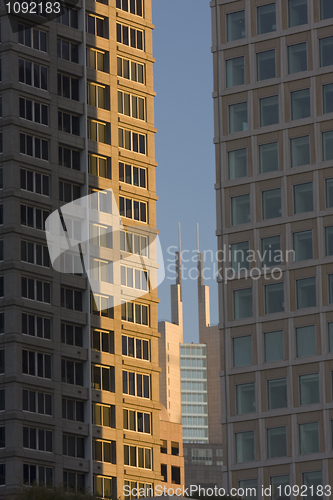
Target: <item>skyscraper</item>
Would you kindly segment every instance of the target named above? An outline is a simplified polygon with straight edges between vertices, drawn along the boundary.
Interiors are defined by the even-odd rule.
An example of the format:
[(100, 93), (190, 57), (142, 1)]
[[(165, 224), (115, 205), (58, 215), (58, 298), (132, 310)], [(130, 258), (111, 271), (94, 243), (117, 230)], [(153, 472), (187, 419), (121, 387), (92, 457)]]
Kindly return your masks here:
[[(150, 272), (135, 268), (137, 254), (145, 266), (151, 240), (156, 236), (153, 83), (151, 0), (105, 0), (101, 2), (81, 1), (63, 6), (58, 17), (22, 16), (10, 18), (1, 5), (1, 68), (0, 179), (1, 185), (0, 298), (0, 411), (0, 495), (10, 495), (20, 485), (34, 483), (64, 485), (66, 490), (88, 488), (103, 497), (123, 497), (123, 486), (146, 488), (160, 482), (158, 330), (157, 325), (157, 291), (149, 288)], [(110, 236), (110, 229), (101, 223), (91, 226), (91, 245), (96, 250), (92, 261), (96, 279), (104, 285), (117, 278), (104, 272), (110, 260), (110, 249), (127, 262), (121, 266), (122, 305), (116, 306), (106, 293), (91, 295), (85, 274), (61, 274), (52, 269), (45, 240), (44, 223), (49, 214), (78, 198), (95, 192), (99, 210), (103, 212), (103, 191), (112, 188), (124, 228)], [(143, 291), (134, 302), (126, 300), (127, 291), (134, 288)], [(74, 237), (77, 229), (74, 223), (66, 228), (69, 237)]]
[(312, 486), (315, 491), (307, 490), (308, 495), (320, 495), (321, 487), (333, 483), (332, 434), (333, 412), (332, 386), (333, 382), (333, 306), (332, 188), (333, 184), (333, 3), (329, 0), (235, 0), (212, 1), (214, 86), (217, 217), (217, 233), (221, 264), (219, 283), (220, 332), (224, 351), (221, 366), (222, 412), (224, 455), (224, 481), (227, 488), (251, 486), (259, 487), (258, 498), (262, 498), (261, 485), (272, 488), (272, 499), (290, 495), (287, 485)]

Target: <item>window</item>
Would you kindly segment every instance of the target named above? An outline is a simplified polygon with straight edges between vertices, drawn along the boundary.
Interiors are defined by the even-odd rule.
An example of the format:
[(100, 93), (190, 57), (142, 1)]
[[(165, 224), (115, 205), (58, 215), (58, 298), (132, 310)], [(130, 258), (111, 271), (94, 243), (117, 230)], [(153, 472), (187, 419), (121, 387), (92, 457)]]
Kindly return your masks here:
[(57, 57), (74, 63), (78, 63), (79, 61), (78, 50), (78, 44), (74, 43), (58, 38), (57, 41)]
[(284, 334), (282, 330), (278, 330), (280, 331), (276, 331), (264, 333), (264, 342), (265, 362), (270, 362), (279, 361), (284, 359)]
[(134, 29), (134, 28), (117, 23), (116, 25), (117, 35), (117, 42), (140, 50), (144, 50), (144, 32), (140, 30)]
[(304, 260), (313, 259), (313, 252), (312, 233), (312, 229), (307, 231), (299, 232), (293, 234), (294, 243), (295, 261), (300, 261)]
[(268, 51), (257, 53), (257, 80), (260, 81), (268, 79), (275, 78), (276, 76), (276, 60), (275, 49)]
[(79, 79), (63, 74), (59, 73), (57, 75), (57, 81), (58, 95), (72, 100), (79, 101)]
[(86, 66), (94, 70), (105, 72), (108, 72), (109, 53), (92, 47), (87, 47), (86, 50)]
[(36, 483), (42, 486), (48, 486), (46, 487), (52, 486), (53, 482), (53, 469), (50, 467), (39, 466), (30, 464), (23, 463), (23, 483), (31, 486)]
[(146, 448), (138, 447), (134, 446), (124, 445), (124, 465), (148, 469), (152, 469), (151, 454), (152, 450), (150, 448)]
[(149, 306), (143, 304), (131, 302), (121, 302), (121, 307), (122, 321), (127, 321), (138, 324), (141, 324), (145, 326), (149, 326)]
[(64, 344), (71, 345), (79, 347), (83, 347), (83, 328), (84, 327), (62, 322), (61, 325), (61, 342)]
[(19, 58), (19, 82), (28, 85), (45, 90), (49, 89), (48, 88), (48, 68), (39, 64), (28, 61)]
[(251, 500), (257, 500), (258, 498), (258, 482), (257, 478), (253, 479), (247, 479), (238, 481), (238, 487), (244, 489), (244, 492), (250, 496)]
[(52, 416), (52, 395), (47, 393), (39, 392), (26, 389), (23, 389), (22, 394), (22, 407), (23, 411), (33, 412), (39, 414)]
[(61, 307), (63, 307), (67, 309), (79, 311), (82, 311), (82, 292), (77, 290), (74, 290), (69, 288), (61, 287)]
[(150, 376), (132, 372), (123, 371), (123, 393), (126, 394), (132, 395), (137, 397), (141, 397), (149, 399), (151, 398), (150, 389)]
[(275, 2), (270, 4), (257, 7), (257, 27), (258, 35), (276, 31), (276, 6)]
[[(308, 497), (313, 498), (318, 498), (316, 494), (317, 490), (319, 493), (320, 489), (320, 488), (323, 483), (322, 476), (322, 471), (316, 471), (312, 472), (306, 472), (302, 473), (302, 483), (308, 487), (308, 493), (309, 491)], [(309, 492), (311, 492), (310, 487), (313, 487), (314, 494), (313, 495)]]
[(51, 319), (44, 317), (26, 313), (22, 313), (22, 333), (26, 335), (35, 336), (39, 338), (51, 339)]
[(253, 316), (252, 293), (252, 288), (248, 288), (246, 289), (234, 290), (234, 319), (240, 319), (249, 317)]
[(22, 349), (22, 373), (25, 374), (42, 378), (51, 379), (51, 355), (33, 351)]
[[(150, 434), (151, 432), (151, 413), (145, 413), (137, 411), (124, 409), (123, 412), (123, 428), (127, 430)], [(162, 447), (161, 450), (162, 453)]]
[(250, 211), (250, 196), (251, 195), (247, 194), (231, 198), (232, 226), (243, 224), (250, 222), (251, 218)]
[(262, 202), (263, 216), (263, 220), (267, 220), (272, 218), (281, 217), (282, 213), (281, 202), (281, 188), (262, 192)]
[(108, 124), (94, 120), (88, 119), (88, 139), (98, 142), (106, 144), (110, 144), (110, 132)]
[(290, 485), (290, 482), (289, 475), (284, 475), (282, 476), (275, 476), (270, 478), (270, 482), (272, 491), (272, 500), (278, 500), (284, 498), (284, 490), (285, 486)]
[(310, 326), (304, 326), (301, 328), (296, 328), (296, 333), (297, 355), (298, 358), (306, 356), (315, 356), (317, 352), (316, 341), (316, 328), (314, 324)]
[(34, 121), (34, 122), (43, 124), (44, 125), (48, 125), (48, 105), (39, 103), (31, 100), (20, 97), (19, 100), (19, 116), (30, 121)]
[(62, 417), (63, 419), (67, 419), (73, 421), (84, 422), (84, 402), (78, 400), (66, 398), (62, 397)]
[(249, 259), (248, 261), (249, 253), (249, 242), (247, 241), (245, 242), (235, 243), (230, 245), (231, 255), (231, 264), (232, 268), (235, 272), (239, 273), (241, 269), (249, 270)]
[(247, 384), (236, 385), (237, 414), (241, 414), (248, 413), (256, 411), (255, 398), (255, 383), (251, 383)]
[(333, 275), (330, 275), (328, 276), (329, 280), (329, 302), (330, 304), (333, 303)]
[(333, 131), (327, 131), (329, 132), (325, 132), (322, 134), (323, 138), (323, 159), (324, 161), (328, 161), (333, 159)]
[(113, 366), (103, 366), (92, 364), (91, 369), (91, 386), (93, 389), (106, 391), (115, 392), (115, 370)]
[(278, 156), (278, 145), (277, 141), (272, 143), (264, 144), (259, 146), (259, 155), (260, 169), (260, 173), (265, 173), (278, 170), (279, 169)]
[(280, 379), (268, 380), (268, 409), (270, 410), (287, 407), (287, 382), (285, 378)]
[(147, 204), (144, 202), (138, 201), (120, 196), (119, 199), (119, 212), (120, 216), (128, 218), (147, 223)]
[(254, 431), (248, 431), (246, 432), (236, 433), (236, 462), (241, 463), (255, 460), (255, 450)]
[(288, 70), (289, 74), (293, 74), (298, 72), (307, 71), (307, 42), (296, 44), (288, 47)]
[[(112, 498), (113, 486), (115, 484), (116, 478), (111, 477), (99, 476), (95, 476), (94, 474), (94, 493), (98, 496), (96, 497), (107, 498)], [(132, 488), (133, 483), (128, 481), (124, 481), (124, 485), (128, 483), (130, 488)], [(143, 483), (139, 483), (141, 489)], [(137, 483), (133, 484), (137, 485)]]
[(40, 280), (36, 280), (31, 278), (21, 277), (21, 292), (22, 290), (21, 296), (28, 299), (46, 303), (51, 304), (51, 283)]
[(136, 119), (145, 120), (145, 99), (141, 97), (129, 93), (118, 91), (118, 113), (126, 115)]
[(299, 377), (300, 389), (300, 405), (315, 404), (320, 402), (319, 376), (318, 372), (317, 374), (312, 374), (302, 375)]
[(108, 331), (100, 330), (93, 329), (91, 332), (91, 348), (94, 350), (107, 353), (114, 354), (114, 331)]
[(4, 411), (5, 409), (5, 390), (4, 388), (0, 388), (0, 411)]
[(58, 153), (58, 162), (60, 166), (63, 166), (67, 168), (71, 168), (75, 170), (80, 170), (80, 153), (79, 151), (68, 148), (67, 147), (59, 146)]
[(5, 372), (5, 351), (4, 349), (0, 349), (0, 374), (4, 374)]
[(132, 131), (120, 128), (118, 129), (119, 143), (119, 147), (122, 148), (145, 155), (148, 154), (146, 150), (146, 135), (142, 134)]
[(313, 210), (313, 182), (303, 183), (305, 184), (294, 185), (294, 213), (296, 214), (308, 212)]
[(314, 453), (319, 452), (319, 427), (318, 422), (299, 424), (299, 432), (300, 452), (301, 456), (303, 454)]
[(316, 307), (316, 284), (315, 277), (310, 277), (312, 278), (308, 278), (297, 280), (296, 279), (297, 297), (297, 309), (305, 308), (310, 307)]
[(145, 83), (145, 65), (131, 60), (120, 57), (117, 57), (117, 76), (137, 82), (143, 84)]
[(330, 256), (333, 255), (333, 226), (330, 226), (325, 228), (326, 238), (326, 256)]
[(109, 87), (99, 84), (92, 82), (87, 82), (87, 104), (93, 106), (97, 108), (105, 109), (109, 109)]
[(67, 113), (60, 111), (58, 111), (58, 130), (61, 131), (71, 134), (79, 136), (80, 135), (80, 131), (79, 116)]
[(0, 297), (4, 297), (4, 277), (2, 276), (0, 276)]
[(78, 14), (77, 10), (61, 5), (61, 15), (57, 18), (57, 22), (64, 25), (74, 28), (78, 29)]
[(94, 403), (92, 405), (92, 422), (94, 425), (110, 427), (115, 428), (116, 410), (114, 405), (105, 405)]
[(245, 38), (245, 11), (243, 10), (233, 13), (227, 14), (227, 42), (232, 41), (240, 39)]
[(0, 312), (0, 334), (6, 333), (5, 332), (5, 317), (4, 312)]
[(149, 361), (149, 341), (143, 339), (130, 337), (128, 336), (122, 335), (122, 355), (145, 360)]
[(83, 364), (82, 362), (61, 358), (61, 382), (73, 385), (83, 386)]
[(92, 154), (88, 154), (88, 173), (100, 177), (110, 179), (112, 178), (111, 163), (111, 158), (101, 156)]
[(247, 102), (229, 105), (229, 133), (234, 133), (248, 130), (248, 119), (247, 106)]
[(49, 152), (49, 141), (36, 137), (28, 135), (29, 134), (20, 133), (20, 153), (26, 155), (44, 160), (48, 160), (49, 155), (48, 150)]
[(249, 336), (237, 337), (233, 338), (233, 366), (235, 367), (248, 366), (252, 364), (252, 338), (250, 334)]
[(319, 40), (320, 56), (320, 66), (323, 67), (329, 66), (333, 64), (333, 36), (325, 38)]
[[(89, 228), (89, 232), (90, 244), (94, 245), (112, 249), (112, 237), (113, 235), (111, 226), (103, 226), (99, 224), (91, 224), (90, 222)], [(112, 269), (110, 269), (111, 273), (112, 276)], [(92, 265), (91, 268), (92, 270)]]
[(138, 187), (147, 188), (147, 168), (136, 167), (132, 165), (126, 164), (119, 162), (119, 181), (127, 183)]
[(279, 123), (279, 107), (278, 96), (274, 96), (270, 97), (259, 99), (260, 107), (260, 127), (267, 126)]
[(41, 50), (39, 51), (47, 52), (47, 33), (38, 29), (30, 27), (30, 26), (18, 23), (18, 43), (26, 46), (31, 47), (36, 50)]
[(83, 437), (72, 435), (63, 434), (63, 455), (72, 457), (85, 458), (84, 447), (84, 437)]
[(329, 344), (329, 352), (333, 352), (333, 323), (329, 323), (328, 326)]
[(294, 138), (290, 140), (291, 150), (291, 168), (305, 165), (310, 164), (311, 160), (310, 159), (310, 136), (300, 137)]
[(294, 120), (310, 117), (311, 116), (310, 93), (310, 89), (298, 90), (300, 91), (291, 92), (291, 119)]
[(80, 492), (84, 493), (85, 489), (85, 475), (86, 474), (69, 471), (65, 471), (64, 469), (63, 474), (63, 487), (65, 492), (67, 493)]
[(86, 14), (86, 32), (90, 34), (94, 35), (108, 39), (109, 38), (108, 33), (108, 19), (103, 17), (91, 14)]
[(307, 0), (288, 0), (289, 27), (299, 26), (308, 23), (307, 5)]
[(241, 178), (247, 176), (247, 148), (237, 150), (228, 152), (229, 179), (231, 180)]
[(329, 0), (322, 0), (320, 1), (321, 13), (321, 20), (328, 19), (333, 17), (333, 5), (331, 1)]
[(139, 290), (148, 291), (149, 289), (148, 271), (138, 269), (131, 267), (124, 266), (120, 266), (121, 274), (121, 286), (138, 289)]
[(116, 7), (132, 14), (134, 14), (142, 17), (143, 15), (143, 9), (142, 0), (131, 0), (129, 3), (128, 0), (117, 0), (116, 3)]
[(116, 464), (116, 441), (105, 441), (93, 439), (93, 459), (100, 462), (106, 462)]
[(112, 318), (114, 317), (113, 302), (113, 296), (104, 296), (96, 293), (93, 295), (91, 295), (91, 302), (90, 300), (91, 308), (91, 314), (98, 316)]
[(1, 166), (0, 171), (0, 189), (3, 189), (3, 169)]
[(333, 112), (333, 84), (326, 84), (328, 85), (323, 85), (323, 112), (324, 114)]
[(80, 198), (80, 186), (75, 184), (69, 183), (70, 182), (59, 181), (59, 200), (66, 203), (69, 203), (79, 198)]
[(273, 428), (267, 429), (267, 452), (268, 458), (274, 458), (283, 457), (287, 456), (287, 438), (286, 427), (277, 427)]
[(265, 285), (265, 314), (270, 314), (284, 311), (284, 283), (277, 283), (275, 284)]
[(226, 61), (226, 84), (227, 88), (230, 88), (236, 86), (245, 84), (244, 67), (244, 56), (234, 58)]
[(89, 189), (89, 194), (94, 194), (94, 196), (90, 197), (90, 209), (96, 211), (103, 212), (108, 214), (112, 213), (112, 198), (111, 193), (110, 191), (104, 192), (100, 190)]
[(53, 452), (53, 433), (52, 431), (36, 428), (23, 426), (23, 448), (33, 449), (35, 450), (49, 452)]
[(50, 176), (41, 174), (33, 171), (21, 168), (20, 171), (20, 188), (25, 190), (46, 196), (50, 196)]

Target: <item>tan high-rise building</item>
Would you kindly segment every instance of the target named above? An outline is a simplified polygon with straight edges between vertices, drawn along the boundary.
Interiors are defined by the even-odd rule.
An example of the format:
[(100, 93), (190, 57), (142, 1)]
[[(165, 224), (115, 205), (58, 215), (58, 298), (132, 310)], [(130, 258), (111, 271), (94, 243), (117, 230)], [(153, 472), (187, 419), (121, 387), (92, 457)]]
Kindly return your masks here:
[(333, 419), (332, 379), (333, 373), (333, 51), (333, 4), (331, 0), (212, 0), (212, 6), (215, 129), (217, 217), (217, 233), (220, 258), (224, 254), (219, 281), (220, 334), (223, 347), (221, 370), (223, 440), (224, 450), (224, 483), (227, 488), (252, 486), (258, 488), (257, 496), (262, 499), (261, 486), (271, 487), (273, 500), (291, 493), (286, 485), (313, 486), (314, 494), (320, 496), (322, 484), (326, 494), (330, 494), (325, 485), (333, 485), (332, 431)]
[[(9, 19), (3, 3), (1, 7), (0, 84), (0, 170), (1, 194), (0, 217), (0, 422), (0, 497), (10, 495), (24, 483), (63, 484), (66, 490), (88, 488), (103, 497), (122, 498), (124, 486), (145, 488), (160, 482), (160, 425), (157, 294), (146, 282), (147, 272), (135, 268), (138, 254), (145, 264), (149, 246), (156, 234), (155, 192), (154, 109), (151, 0), (80, 0), (64, 8), (58, 17), (23, 16)], [(92, 263), (103, 288), (114, 279), (103, 272), (110, 259), (110, 249), (127, 262), (122, 267), (122, 294), (134, 286), (144, 291), (136, 300), (113, 307), (112, 297), (102, 292), (92, 300), (85, 275), (61, 274), (51, 269), (43, 224), (49, 213), (78, 198), (112, 188), (124, 228), (108, 238), (111, 229), (102, 225), (92, 227), (92, 246), (99, 257)], [(75, 233), (75, 225), (66, 228), (70, 236)], [(103, 212), (103, 199), (100, 195), (99, 210)]]

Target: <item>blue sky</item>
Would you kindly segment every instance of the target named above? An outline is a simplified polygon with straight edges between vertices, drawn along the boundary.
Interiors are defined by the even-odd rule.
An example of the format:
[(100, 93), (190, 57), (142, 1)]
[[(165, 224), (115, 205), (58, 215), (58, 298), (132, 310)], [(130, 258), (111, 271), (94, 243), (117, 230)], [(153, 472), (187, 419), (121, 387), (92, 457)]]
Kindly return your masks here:
[[(158, 131), (156, 135), (156, 159), (159, 165), (156, 171), (156, 188), (159, 199), (157, 203), (157, 222), (166, 266), (171, 264), (172, 257), (168, 252), (169, 247), (178, 245), (178, 222), (181, 222), (182, 250), (189, 250), (183, 257), (191, 259), (196, 248), (196, 224), (199, 223), (200, 237), (200, 251), (211, 250), (215, 253), (217, 244), (215, 234), (216, 220), (214, 183), (215, 179), (215, 165), (213, 139), (212, 67), (210, 6), (208, 1), (188, 0), (152, 0), (154, 29), (153, 36), (153, 53), (156, 60), (154, 67), (154, 87), (157, 94), (155, 101), (155, 125)], [(197, 310), (197, 282), (189, 277), (194, 275), (195, 262), (183, 262), (184, 279), (183, 284), (184, 342), (198, 341)], [(167, 278), (159, 288), (159, 319), (170, 319), (170, 284), (174, 283), (172, 270), (166, 270)], [(217, 283), (213, 276), (213, 263), (205, 262), (207, 276), (213, 277), (204, 283), (210, 286), (211, 304), (211, 324), (217, 323)]]

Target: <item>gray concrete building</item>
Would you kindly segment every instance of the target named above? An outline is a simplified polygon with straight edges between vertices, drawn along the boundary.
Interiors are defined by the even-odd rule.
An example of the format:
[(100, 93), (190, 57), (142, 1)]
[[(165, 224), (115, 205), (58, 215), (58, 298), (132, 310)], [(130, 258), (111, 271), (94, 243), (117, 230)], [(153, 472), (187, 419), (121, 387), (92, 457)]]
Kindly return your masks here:
[[(104, 0), (100, 2), (80, 0), (71, 6), (61, 6), (61, 14), (49, 20), (39, 16), (13, 18), (10, 23), (5, 7), (1, 4), (0, 85), (1, 113), (0, 126), (0, 497), (10, 495), (24, 484), (64, 485), (66, 491), (86, 488), (102, 497), (123, 498), (123, 486), (145, 489), (161, 482), (157, 291), (148, 287), (135, 301), (124, 300), (133, 283), (135, 254), (145, 261), (150, 242), (156, 236), (153, 83), (151, 0)], [(95, 259), (96, 280), (104, 282), (103, 267), (110, 259), (110, 249), (118, 248), (119, 259), (126, 259), (127, 266), (122, 279), (124, 298), (121, 305), (113, 307), (112, 297), (104, 293), (92, 297), (85, 275), (59, 273), (51, 268), (43, 225), (49, 214), (78, 198), (110, 188), (114, 191), (124, 230), (122, 235), (115, 233), (112, 243), (106, 236), (107, 229), (101, 225), (92, 228), (93, 245), (100, 260)], [(66, 228), (70, 238), (76, 231), (74, 223)]]
[(217, 237), (221, 257), (219, 283), (220, 334), (223, 351), (221, 366), (222, 417), (224, 454), (223, 479), (226, 488), (252, 486), (257, 487), (257, 497), (262, 499), (261, 486), (270, 487), (272, 500), (291, 494), (288, 485), (302, 486), (309, 497), (330, 496), (329, 487), (333, 482), (333, 449), (332, 436), (333, 414), (333, 344), (332, 339), (333, 305), (333, 249), (332, 245), (333, 217), (333, 5), (331, 0), (212, 0), (212, 44), (214, 75), (214, 139), (216, 159)]

